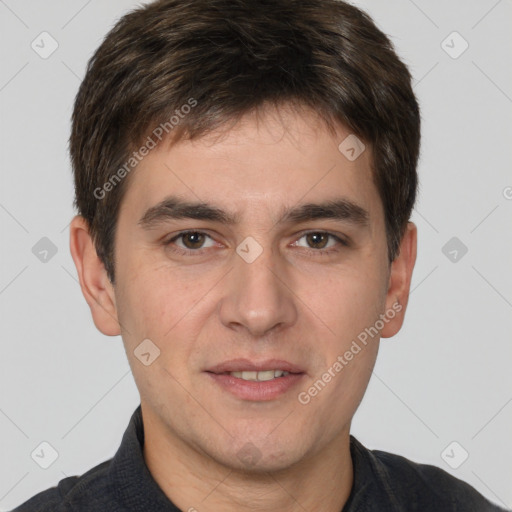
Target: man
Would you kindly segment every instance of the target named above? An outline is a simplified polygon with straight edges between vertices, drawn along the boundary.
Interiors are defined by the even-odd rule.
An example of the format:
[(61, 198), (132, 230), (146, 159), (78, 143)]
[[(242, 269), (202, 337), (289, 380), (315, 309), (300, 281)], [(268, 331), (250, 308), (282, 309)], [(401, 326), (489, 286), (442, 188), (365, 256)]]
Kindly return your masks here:
[(247, 0), (160, 0), (123, 16), (94, 54), (76, 99), (70, 143), (78, 212), (71, 225), (70, 245), (83, 293), (98, 329), (108, 336), (121, 335), (141, 399), (115, 457), (79, 477), (67, 478), (18, 507), (17, 511), (319, 511), (499, 511), (469, 485), (432, 466), (421, 465), (392, 454), (368, 450), (350, 434), (350, 423), (367, 387), (377, 355), (380, 338), (396, 335), (403, 323), (416, 253), (416, 227), (409, 220), (416, 194), (421, 118), (408, 71), (385, 36), (361, 10), (337, 0), (278, 0), (254, 2)]

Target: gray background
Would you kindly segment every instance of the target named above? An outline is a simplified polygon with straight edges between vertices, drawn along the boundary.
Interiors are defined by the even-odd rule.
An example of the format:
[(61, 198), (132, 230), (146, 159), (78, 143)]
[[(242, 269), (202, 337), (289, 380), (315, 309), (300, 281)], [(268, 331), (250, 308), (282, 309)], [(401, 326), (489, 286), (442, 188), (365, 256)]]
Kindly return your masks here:
[[(370, 0), (358, 2), (390, 37), (415, 78), (415, 89), (422, 107), (423, 130), (419, 199), (413, 218), (419, 229), (419, 252), (405, 326), (395, 338), (383, 341), (374, 376), (353, 424), (353, 434), (369, 447), (395, 452), (416, 461), (434, 464), (465, 480), (495, 502), (512, 508), (512, 344), (512, 175), (511, 171), (512, 101), (512, 9), (511, 0), (449, 1)], [(1, 253), (0, 302), (3, 336), (0, 369), (0, 510), (8, 510), (68, 475), (79, 475), (115, 454), (130, 417), (139, 400), (120, 337), (106, 338), (95, 329), (86, 303), (81, 294), (68, 244), (73, 192), (67, 149), (72, 103), (89, 57), (116, 20), (137, 3), (126, 0), (52, 1), (0, 0), (0, 87), (2, 171), (0, 193)], [(48, 469), (42, 469), (30, 455), (44, 440), (54, 447), (59, 457)], [(56, 51), (45, 60), (31, 48), (32, 41), (40, 45), (45, 30), (59, 43)], [(57, 252), (42, 261), (42, 237), (50, 239)], [(449, 466), (460, 463), (465, 449), (470, 455), (456, 470)], [(458, 239), (443, 249), (452, 236)], [(51, 49), (49, 38), (43, 48)]]

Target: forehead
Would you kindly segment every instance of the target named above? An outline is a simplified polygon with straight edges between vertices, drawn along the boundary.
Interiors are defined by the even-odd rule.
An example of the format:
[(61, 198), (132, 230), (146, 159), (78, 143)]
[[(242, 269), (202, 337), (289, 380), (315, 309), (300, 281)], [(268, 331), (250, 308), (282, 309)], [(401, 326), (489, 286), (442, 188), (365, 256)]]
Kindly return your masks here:
[(156, 205), (170, 195), (179, 196), (190, 201), (220, 205), (227, 212), (241, 220), (248, 214), (253, 217), (265, 211), (275, 217), (294, 204), (333, 200), (341, 196), (375, 215), (382, 211), (379, 197), (373, 181), (371, 148), (366, 146), (345, 127), (338, 125), (334, 134), (314, 112), (306, 111), (300, 113), (288, 110), (268, 111), (245, 115), (235, 126), (214, 131), (193, 140), (183, 139), (172, 145), (162, 143), (145, 156), (131, 175), (121, 208), (126, 212), (142, 212)]

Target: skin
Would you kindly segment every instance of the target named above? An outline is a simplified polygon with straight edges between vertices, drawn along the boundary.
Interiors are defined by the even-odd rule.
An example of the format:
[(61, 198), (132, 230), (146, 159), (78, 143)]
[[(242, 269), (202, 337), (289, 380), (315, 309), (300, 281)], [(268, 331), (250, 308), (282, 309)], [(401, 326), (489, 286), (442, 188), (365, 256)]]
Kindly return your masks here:
[[(112, 286), (97, 255), (84, 219), (78, 216), (71, 223), (70, 244), (82, 290), (98, 330), (109, 336), (121, 335), (140, 395), (145, 433), (144, 456), (151, 474), (167, 496), (182, 510), (215, 511), (297, 511), (340, 512), (349, 495), (354, 479), (349, 447), (350, 422), (366, 390), (376, 359), (380, 338), (396, 335), (403, 322), (416, 254), (416, 226), (409, 222), (398, 257), (389, 265), (382, 203), (372, 179), (370, 146), (352, 163), (337, 148), (350, 132), (338, 125), (336, 135), (330, 132), (312, 111), (297, 112), (283, 107), (245, 116), (236, 126), (193, 140), (153, 149), (133, 173), (120, 211), (115, 242), (116, 286)], [(278, 358), (298, 364), (307, 372), (299, 387), (269, 402), (244, 401), (219, 388), (202, 370), (238, 356), (254, 360)], [(193, 201), (206, 201), (241, 217), (237, 225), (192, 219), (170, 220), (145, 231), (138, 223), (146, 210), (171, 194)], [(283, 225), (276, 223), (284, 207), (342, 197), (366, 209), (370, 217), (367, 227), (341, 220), (323, 219)], [(383, 328), (306, 406), (298, 402), (297, 393), (306, 390), (348, 350), (358, 335), (399, 302), (401, 309)], [(149, 367), (142, 364), (133, 351), (147, 337), (159, 347), (161, 354)], [(248, 263), (236, 253), (236, 247), (250, 235), (264, 250), (254, 262)], [(163, 242), (189, 228), (209, 234), (202, 243), (182, 237), (167, 247)], [(311, 240), (303, 232), (329, 232), (351, 240), (347, 248), (331, 238)], [(253, 465), (237, 455), (248, 442), (259, 457)], [(172, 252), (171, 247), (202, 251), (201, 255), (182, 255)]]

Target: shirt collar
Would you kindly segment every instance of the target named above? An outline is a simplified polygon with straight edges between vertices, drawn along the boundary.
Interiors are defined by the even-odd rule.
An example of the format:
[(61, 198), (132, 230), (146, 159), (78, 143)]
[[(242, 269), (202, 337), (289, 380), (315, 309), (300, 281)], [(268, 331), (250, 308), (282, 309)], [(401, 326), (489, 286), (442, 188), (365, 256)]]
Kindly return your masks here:
[(153, 478), (145, 462), (143, 454), (144, 438), (144, 431), (142, 418), (141, 405), (139, 405), (132, 416), (122, 439), (121, 444), (113, 459), (109, 469), (109, 480), (118, 502), (128, 510), (135, 512), (145, 512), (149, 510), (153, 512), (181, 512), (167, 497)]

